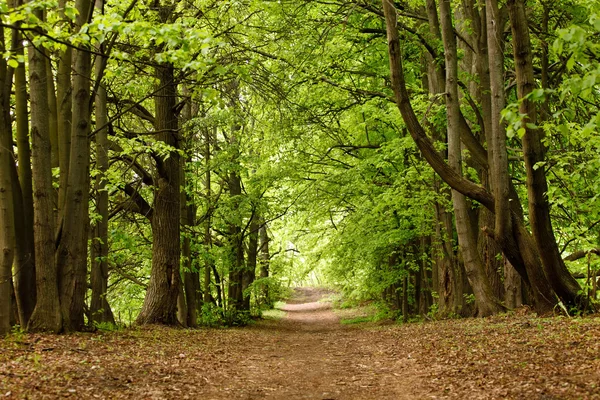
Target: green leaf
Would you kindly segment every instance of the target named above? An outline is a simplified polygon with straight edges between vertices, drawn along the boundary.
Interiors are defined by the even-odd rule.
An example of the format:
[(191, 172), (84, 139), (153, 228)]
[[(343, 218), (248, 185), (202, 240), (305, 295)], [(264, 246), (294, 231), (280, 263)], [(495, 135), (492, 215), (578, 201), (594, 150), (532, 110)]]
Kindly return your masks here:
[(11, 67), (15, 69), (19, 67), (19, 63), (16, 59), (12, 58), (11, 58), (7, 60), (7, 64)]

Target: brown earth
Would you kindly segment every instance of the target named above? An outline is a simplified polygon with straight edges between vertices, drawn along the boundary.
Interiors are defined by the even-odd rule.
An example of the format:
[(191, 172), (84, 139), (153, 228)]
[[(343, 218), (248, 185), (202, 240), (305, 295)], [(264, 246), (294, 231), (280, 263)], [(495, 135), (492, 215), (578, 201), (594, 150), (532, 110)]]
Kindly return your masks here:
[(379, 326), (372, 324), (340, 324), (339, 313), (332, 311), (330, 303), (318, 301), (328, 292), (304, 287), (282, 309), (287, 313), (284, 319), (262, 321), (248, 328), (187, 330), (156, 327), (105, 333), (65, 335), (13, 335), (0, 341), (0, 398), (49, 398), (230, 399), (521, 399), (600, 399), (600, 319), (535, 318), (531, 315)]

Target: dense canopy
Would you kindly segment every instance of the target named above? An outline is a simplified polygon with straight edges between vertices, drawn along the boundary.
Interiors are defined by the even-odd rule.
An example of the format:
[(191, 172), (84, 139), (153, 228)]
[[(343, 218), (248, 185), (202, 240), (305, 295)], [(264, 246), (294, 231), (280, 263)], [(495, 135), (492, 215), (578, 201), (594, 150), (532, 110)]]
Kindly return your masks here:
[(0, 287), (0, 334), (18, 325), (31, 331), (76, 331), (113, 324), (221, 325), (243, 324), (279, 299), (288, 286), (304, 283), (334, 286), (352, 300), (375, 300), (383, 313), (395, 317), (489, 316), (527, 304), (538, 312), (584, 313), (596, 309), (600, 246), (600, 5), (597, 1), (453, 0), (334, 0), (330, 1), (104, 0), (9, 0), (0, 4)]

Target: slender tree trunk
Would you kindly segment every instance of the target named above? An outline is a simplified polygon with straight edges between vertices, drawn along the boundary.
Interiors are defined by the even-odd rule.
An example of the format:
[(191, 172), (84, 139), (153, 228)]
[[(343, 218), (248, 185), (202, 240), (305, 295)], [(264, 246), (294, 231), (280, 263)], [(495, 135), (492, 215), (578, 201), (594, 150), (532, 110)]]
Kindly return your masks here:
[[(106, 126), (108, 121), (107, 100), (107, 95), (104, 83), (99, 83), (95, 98), (95, 127), (104, 127), (96, 132), (96, 167), (98, 171), (95, 184), (96, 194), (96, 211), (100, 218), (95, 225), (92, 245), (94, 255), (92, 259), (91, 280), (91, 293), (90, 312), (92, 321), (100, 323), (108, 323), (115, 324), (114, 316), (107, 299), (108, 279), (108, 266), (109, 244), (108, 230), (109, 198), (106, 188), (106, 176), (109, 166), (108, 152), (110, 147), (108, 137), (108, 130)], [(96, 79), (101, 81), (103, 59), (98, 55), (95, 62)], [(95, 6), (103, 15), (104, 0), (97, 0)], [(98, 49), (103, 52), (103, 45)]]
[[(13, 177), (13, 190), (15, 218), (16, 251), (15, 258), (15, 276), (14, 281), (16, 301), (19, 315), (19, 322), (22, 327), (26, 327), (36, 303), (36, 290), (33, 220), (33, 194), (29, 129), (28, 95), (27, 90), (26, 72), (24, 63), (20, 63), (14, 72), (15, 110), (16, 128), (16, 139), (18, 154), (18, 172), (16, 164), (11, 166)], [(23, 46), (20, 33), (16, 28), (12, 33), (13, 49), (16, 54), (24, 55)]]
[[(261, 221), (259, 232), (259, 250), (260, 278), (268, 278), (270, 274), (269, 268), (270, 264), (270, 257), (269, 244), (270, 240), (267, 229), (267, 224), (263, 221)], [(269, 283), (263, 283), (262, 295), (263, 299), (263, 303), (269, 307), (272, 306), (270, 298), (269, 289)]]
[[(205, 188), (206, 192), (207, 214), (205, 225), (204, 240), (206, 251), (210, 251), (212, 247), (211, 220), (212, 210), (211, 172), (210, 159), (211, 159), (210, 140), (210, 129), (206, 128), (204, 132), (204, 150), (205, 166), (206, 170), (205, 175)], [(211, 281), (211, 267), (213, 263), (209, 257), (205, 260), (204, 270), (203, 291), (204, 295), (203, 300), (204, 304), (210, 303), (211, 297), (211, 289), (210, 285)], [(220, 290), (218, 286), (217, 291), (220, 295)]]
[[(254, 281), (256, 277), (257, 260), (258, 256), (260, 217), (258, 215), (254, 215), (248, 229), (249, 228), (247, 258), (247, 263), (245, 271), (245, 275), (243, 291), (245, 291)], [(251, 296), (248, 292), (244, 297), (244, 310), (250, 310), (250, 304)]]
[[(183, 265), (183, 271), (185, 294), (185, 300), (186, 306), (184, 319), (185, 323), (188, 327), (197, 327), (197, 314), (199, 301), (197, 297), (201, 296), (200, 289), (200, 281), (199, 272), (195, 270), (192, 262), (191, 241), (190, 234), (185, 234), (183, 241), (182, 251)], [(181, 218), (182, 226), (189, 228), (195, 225), (194, 216), (194, 207), (188, 199), (187, 191), (181, 191)], [(184, 168), (182, 168), (182, 172), (181, 183), (185, 182), (185, 177)], [(182, 159), (182, 165), (184, 164)]]
[[(51, 159), (51, 150), (48, 115), (47, 77), (45, 60), (46, 56), (42, 47), (29, 47), (29, 54), (31, 125), (32, 159), (33, 182), (34, 230), (37, 302), (28, 324), (28, 331), (45, 331), (58, 332), (62, 330), (63, 324), (60, 307), (55, 258), (55, 220), (53, 210), (53, 197)], [(39, 19), (43, 21), (43, 12), (35, 11)]]
[[(87, 288), (87, 245), (89, 224), (90, 158), (91, 106), (90, 95), (90, 85), (92, 73), (91, 54), (84, 50), (78, 50), (75, 55), (73, 87), (71, 147), (68, 178), (68, 185), (64, 201), (64, 209), (59, 221), (58, 245), (56, 252), (56, 259), (59, 276), (60, 299), (64, 328), (69, 331), (84, 329), (84, 313), (85, 295)], [(76, 22), (77, 30), (88, 21), (92, 5), (90, 0), (77, 0), (75, 5), (79, 13)]]
[(504, 81), (504, 57), (502, 45), (502, 33), (503, 25), (496, 0), (486, 0), (486, 30), (488, 41), (487, 45), (489, 65), (489, 76), (491, 99), (489, 113), (491, 122), (486, 131), (488, 146), (488, 160), (490, 172), (492, 191), (495, 198), (494, 238), (502, 247), (512, 231), (508, 166), (508, 159), (506, 145), (506, 133), (504, 125), (501, 120), (501, 112), (505, 106)]
[(52, 70), (52, 65), (51, 60), (49, 57), (46, 61), (47, 75), (48, 94), (49, 116), (49, 126), (52, 155), (52, 168), (59, 167), (58, 129), (58, 110), (56, 92), (54, 82), (54, 74)]
[(182, 280), (183, 284), (180, 283), (179, 288), (177, 299), (177, 320), (180, 325), (185, 328), (188, 328), (187, 321), (187, 314), (188, 308), (186, 298), (186, 294), (184, 290), (184, 285), (186, 281)]
[(406, 273), (403, 278), (402, 281), (402, 310), (403, 322), (408, 322), (409, 314), (409, 304), (408, 281), (408, 273)]
[[(229, 229), (229, 236), (231, 252), (231, 262), (229, 274), (228, 293), (228, 309), (233, 310), (239, 310), (243, 309), (243, 277), (245, 268), (244, 261), (244, 253), (242, 231), (241, 227), (236, 222), (231, 222)], [(234, 201), (240, 201), (241, 193), (241, 179), (236, 171), (229, 174), (228, 186), (230, 195)]]
[[(183, 236), (182, 253), (183, 273), (186, 305), (185, 316), (185, 322), (188, 327), (198, 327), (198, 312), (201, 308), (202, 302), (202, 297), (199, 271), (194, 265), (192, 258), (192, 229), (196, 224), (196, 207), (194, 204), (193, 198), (188, 191), (188, 183), (186, 179), (187, 168), (186, 161), (189, 157), (188, 153), (189, 143), (190, 138), (182, 143), (187, 157), (181, 159), (180, 166), (180, 181), (182, 188), (180, 201), (181, 203), (181, 225), (186, 228)], [(182, 119), (180, 123), (180, 129), (184, 126), (186, 122), (191, 121), (193, 116), (192, 105), (191, 101), (186, 101), (182, 111)], [(190, 94), (188, 89), (184, 87), (184, 96), (189, 96)], [(189, 138), (186, 131), (186, 139)]]
[[(9, 77), (7, 65), (5, 59), (0, 59), (0, 179), (0, 337), (11, 330), (12, 300), (12, 266), (14, 254), (15, 239), (11, 168), (13, 161), (12, 146), (12, 132), (10, 120), (10, 91), (6, 89), (12, 87), (12, 79), (8, 82)], [(4, 27), (0, 27), (0, 52), (5, 53)]]
[[(57, 96), (57, 110), (58, 152), (60, 174), (59, 179), (58, 202), (58, 215), (62, 216), (68, 183), (70, 157), (72, 124), (72, 84), (71, 79), (72, 57), (72, 48), (67, 46), (64, 50), (60, 52), (58, 59), (58, 65), (56, 77)], [(67, 2), (66, 0), (59, 0), (59, 12), (60, 18), (64, 21), (68, 20), (64, 12)]]
[[(229, 238), (231, 249), (231, 263), (229, 272), (228, 295), (228, 310), (242, 310), (244, 305), (243, 302), (243, 279), (245, 271), (244, 242), (243, 234), (241, 224), (242, 217), (238, 215), (229, 224)], [(229, 172), (227, 182), (229, 193), (237, 213), (242, 212), (238, 206), (241, 201), (242, 191), (242, 183), (238, 168), (240, 152), (239, 147), (240, 145), (238, 136), (241, 129), (240, 123), (235, 123), (231, 129), (231, 135), (229, 139), (229, 144), (232, 148), (232, 158), (231, 163), (236, 166)], [(230, 106), (233, 111), (239, 109), (239, 81), (235, 79), (230, 82), (228, 89), (230, 98)]]

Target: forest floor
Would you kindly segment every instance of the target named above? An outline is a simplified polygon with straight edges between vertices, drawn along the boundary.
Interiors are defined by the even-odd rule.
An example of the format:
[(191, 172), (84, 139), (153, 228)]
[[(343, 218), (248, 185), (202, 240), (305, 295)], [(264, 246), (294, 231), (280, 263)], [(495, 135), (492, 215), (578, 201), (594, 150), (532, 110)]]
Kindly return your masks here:
[(600, 399), (600, 318), (538, 318), (531, 314), (407, 324), (339, 323), (346, 316), (346, 322), (359, 321), (361, 310), (333, 310), (330, 301), (320, 301), (330, 294), (320, 289), (300, 288), (282, 309), (286, 317), (263, 320), (247, 328), (186, 330), (154, 327), (90, 334), (57, 335), (13, 334), (0, 341), (0, 398), (62, 398), (85, 399), (101, 398), (170, 399), (504, 399)]

